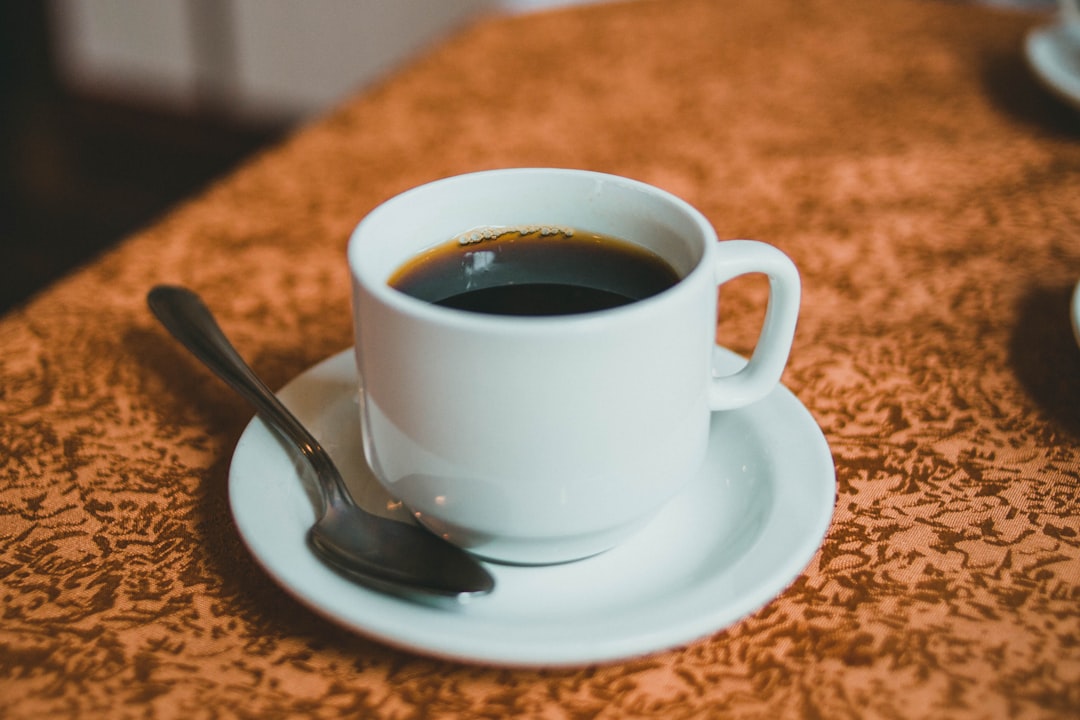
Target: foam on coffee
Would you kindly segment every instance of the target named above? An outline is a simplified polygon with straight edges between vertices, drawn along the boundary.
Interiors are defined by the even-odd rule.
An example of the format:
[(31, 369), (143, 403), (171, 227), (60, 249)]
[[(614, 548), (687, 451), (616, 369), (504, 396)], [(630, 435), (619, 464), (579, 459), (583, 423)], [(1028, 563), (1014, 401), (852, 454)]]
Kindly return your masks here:
[(573, 228), (562, 226), (520, 225), (522, 226), (483, 226), (472, 229), (458, 235), (454, 239), (461, 246), (470, 245), (489, 240), (495, 240), (510, 234), (515, 234), (521, 237), (532, 235), (538, 235), (544, 237), (560, 235), (566, 237), (571, 237), (575, 234)]

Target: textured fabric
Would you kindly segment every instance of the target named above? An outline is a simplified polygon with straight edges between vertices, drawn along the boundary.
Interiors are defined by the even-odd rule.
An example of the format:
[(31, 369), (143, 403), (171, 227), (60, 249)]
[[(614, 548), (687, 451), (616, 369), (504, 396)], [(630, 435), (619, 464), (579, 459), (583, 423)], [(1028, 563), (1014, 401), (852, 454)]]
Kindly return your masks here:
[[(1068, 295), (1080, 275), (1080, 117), (1039, 88), (1021, 58), (1022, 36), (1045, 17), (965, 5), (905, 0), (648, 0), (480, 22), (339, 108), (0, 321), (0, 717), (426, 717), (1027, 718), (1080, 717), (1080, 352), (1069, 330)], [(255, 368), (275, 387), (351, 342), (346, 240), (354, 224), (377, 203), (415, 184), (469, 170), (520, 165), (572, 166), (624, 174), (671, 189), (703, 210), (724, 237), (755, 237), (790, 253), (805, 277), (804, 304), (786, 382), (821, 424), (835, 456), (839, 494), (833, 524), (812, 564), (776, 601), (730, 628), (681, 649), (600, 667), (524, 671), (459, 665), (404, 653), (342, 630), (298, 605), (254, 564), (232, 524), (226, 497), (227, 463), (251, 412), (165, 335), (145, 308), (144, 293), (157, 281), (184, 283), (201, 292)], [(720, 339), (742, 353), (753, 345), (762, 288), (746, 280), (723, 293)]]

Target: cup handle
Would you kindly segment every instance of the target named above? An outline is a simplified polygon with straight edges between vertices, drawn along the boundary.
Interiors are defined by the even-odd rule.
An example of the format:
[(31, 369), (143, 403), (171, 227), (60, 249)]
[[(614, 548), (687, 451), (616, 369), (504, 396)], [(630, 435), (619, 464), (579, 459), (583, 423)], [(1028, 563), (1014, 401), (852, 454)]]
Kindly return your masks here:
[(715, 261), (715, 273), (718, 286), (739, 276), (752, 273), (764, 273), (769, 278), (769, 298), (765, 317), (759, 338), (749, 363), (735, 374), (711, 378), (708, 401), (712, 411), (738, 408), (763, 398), (778, 384), (788, 359), (794, 335), (800, 305), (801, 285), (798, 270), (788, 256), (773, 246), (753, 240), (730, 240), (718, 243)]

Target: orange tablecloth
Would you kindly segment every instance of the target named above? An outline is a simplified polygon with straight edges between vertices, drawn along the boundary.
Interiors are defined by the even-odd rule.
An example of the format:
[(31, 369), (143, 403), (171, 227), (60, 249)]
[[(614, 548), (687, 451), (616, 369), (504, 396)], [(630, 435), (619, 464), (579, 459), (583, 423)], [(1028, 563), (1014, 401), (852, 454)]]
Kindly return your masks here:
[[(947, 3), (900, 0), (668, 0), (616, 4), (480, 22), (243, 168), (0, 322), (0, 717), (34, 717), (616, 717), (1080, 717), (1080, 352), (1070, 332), (1066, 300), (1080, 273), (1080, 117), (1039, 88), (1021, 59), (1022, 36), (1046, 17)], [(145, 310), (144, 294), (157, 281), (184, 283), (201, 292), (258, 371), (275, 387), (351, 342), (345, 246), (350, 229), (373, 206), (403, 189), (450, 173), (520, 165), (572, 166), (625, 174), (673, 190), (703, 210), (724, 237), (754, 237), (777, 244), (794, 258), (804, 274), (805, 300), (786, 383), (820, 422), (835, 456), (839, 496), (832, 525), (812, 565), (777, 600), (730, 628), (680, 649), (610, 665), (570, 670), (513, 670), (468, 666), (407, 654), (341, 630), (301, 606), (263, 574), (238, 538), (226, 500), (227, 464), (251, 411), (177, 347)], [(744, 353), (754, 341), (757, 288), (725, 293), (721, 339)]]

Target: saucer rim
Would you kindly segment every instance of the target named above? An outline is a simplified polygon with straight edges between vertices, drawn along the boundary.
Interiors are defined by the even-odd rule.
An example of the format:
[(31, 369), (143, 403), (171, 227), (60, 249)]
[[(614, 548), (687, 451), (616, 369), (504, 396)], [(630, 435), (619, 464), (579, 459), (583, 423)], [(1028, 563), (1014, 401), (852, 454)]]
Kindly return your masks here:
[(1028, 64), (1045, 87), (1060, 98), (1080, 111), (1080, 74), (1069, 74), (1061, 64), (1061, 52), (1064, 47), (1068, 47), (1080, 53), (1080, 41), (1061, 20), (1031, 29), (1025, 37), (1024, 50)]
[[(527, 623), (528, 627), (514, 627), (510, 638), (504, 620), (482, 615), (482, 599), (461, 607), (451, 600), (417, 601), (378, 593), (345, 580), (320, 563), (301, 541), (284, 541), (285, 528), (269, 527), (254, 499), (252, 477), (244, 477), (246, 461), (250, 466), (254, 452), (265, 455), (271, 431), (256, 417), (248, 424), (237, 445), (229, 471), (229, 501), (239, 533), (258, 564), (283, 588), (311, 610), (356, 633), (419, 654), (468, 663), (510, 667), (568, 667), (624, 660), (681, 646), (724, 629), (767, 604), (796, 580), (817, 552), (832, 519), (836, 495), (835, 465), (825, 437), (809, 412), (787, 388), (780, 386), (770, 396), (751, 407), (777, 412), (803, 436), (794, 453), (784, 447), (785, 458), (763, 457), (770, 468), (779, 463), (800, 464), (799, 487), (792, 487), (792, 478), (769, 473), (767, 492), (771, 497), (764, 526), (734, 564), (753, 565), (758, 581), (755, 586), (728, 593), (733, 597), (710, 604), (707, 612), (702, 612), (703, 594), (732, 572), (729, 568), (710, 568), (705, 578), (693, 578), (688, 591), (664, 598), (653, 607), (633, 607), (631, 612), (615, 611), (613, 617), (594, 618), (583, 637), (560, 641), (554, 622)], [(293, 379), (278, 393), (289, 407), (319, 373), (357, 382), (350, 349), (321, 361)], [(773, 567), (758, 569), (753, 554), (768, 556), (770, 526), (773, 532), (798, 534), (793, 544), (785, 535), (785, 551)], [(295, 488), (284, 489), (290, 499), (277, 498), (278, 511), (304, 493), (296, 467), (278, 462), (279, 474), (296, 477)], [(786, 503), (805, 516), (800, 523), (777, 524), (777, 507)], [(320, 402), (304, 399), (307, 411), (329, 414), (331, 399)], [(718, 347), (718, 356), (735, 369), (746, 360)], [(764, 434), (778, 432), (771, 425), (750, 419), (744, 426), (757, 425)], [(496, 592), (500, 573), (511, 572), (507, 566), (485, 563), (496, 577)], [(775, 499), (786, 483), (799, 500)], [(267, 490), (261, 483), (256, 496), (266, 502)], [(749, 412), (746, 408), (725, 413), (730, 416)], [(307, 523), (293, 508), (293, 520)], [(292, 408), (305, 421), (303, 409)], [(313, 518), (312, 508), (302, 509)], [(285, 452), (278, 442), (277, 453)]]

